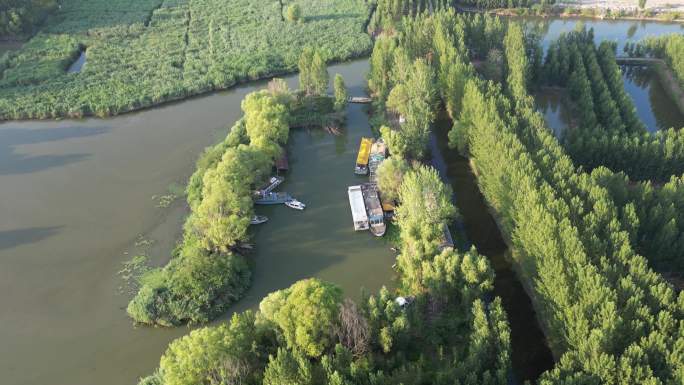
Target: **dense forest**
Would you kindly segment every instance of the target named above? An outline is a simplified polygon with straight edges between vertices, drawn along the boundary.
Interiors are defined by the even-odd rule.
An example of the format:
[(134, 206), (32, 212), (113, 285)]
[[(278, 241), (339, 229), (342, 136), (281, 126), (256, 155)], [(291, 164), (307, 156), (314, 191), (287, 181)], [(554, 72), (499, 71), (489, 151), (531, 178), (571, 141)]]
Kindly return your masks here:
[(680, 34), (672, 34), (668, 35), (655, 37), (648, 37), (636, 43), (625, 44), (624, 51), (631, 56), (636, 57), (642, 57), (647, 56), (664, 59), (667, 63), (669, 67), (677, 77), (682, 88), (684, 88), (684, 35)]
[(565, 147), (575, 161), (590, 170), (600, 166), (605, 166), (616, 171), (623, 171), (633, 180), (667, 181), (671, 175), (678, 175), (684, 172), (684, 133), (677, 127), (652, 134), (647, 132), (642, 122), (638, 119), (632, 100), (625, 92), (621, 73), (615, 61), (615, 45), (603, 41), (597, 48), (593, 42), (593, 32), (584, 30), (563, 35), (550, 46), (544, 65), (544, 76), (547, 84), (566, 88), (577, 116), (577, 127), (566, 131), (563, 140)]
[[(411, 166), (399, 156), (391, 156), (394, 167), (382, 166), (383, 188), (394, 188), (399, 205), (396, 210), (399, 287), (392, 292), (384, 288), (376, 295), (363, 295), (358, 303), (344, 297), (340, 289), (332, 284), (315, 279), (299, 281), (288, 288), (270, 294), (260, 302), (259, 311), (235, 314), (228, 324), (196, 330), (171, 344), (161, 359), (158, 372), (140, 381), (144, 385), (162, 384), (176, 385), (236, 383), (253, 384), (427, 384), (506, 384), (510, 371), (510, 333), (505, 313), (498, 298), (492, 298), (493, 272), (486, 258), (473, 249), (460, 251), (444, 246), (444, 225), (459, 216), (451, 201), (451, 191), (433, 168), (415, 163)], [(259, 150), (273, 155), (280, 149), (274, 137), (286, 138), (281, 111), (292, 110), (297, 101), (276, 82), (267, 90), (248, 95), (243, 103), (244, 117), (231, 131), (227, 140), (210, 149), (202, 158), (188, 188), (188, 199), (193, 211), (185, 232), (197, 227), (210, 212), (225, 212), (214, 207), (207, 212), (196, 207), (214, 206), (216, 201), (234, 200), (231, 183), (241, 188), (252, 180), (243, 175), (245, 182), (237, 183), (236, 174), (223, 167), (238, 142), (237, 151)], [(235, 242), (242, 232), (217, 226), (213, 231), (199, 230), (197, 236), (219, 256), (223, 245)], [(322, 90), (324, 76), (316, 76), (316, 65), (304, 66), (300, 79), (300, 92)], [(207, 216), (209, 224), (223, 223)], [(255, 134), (269, 132), (261, 141)], [(203, 272), (193, 273), (207, 280)], [(250, 210), (247, 203), (240, 213)], [(304, 65), (309, 52), (302, 55)], [(223, 193), (213, 198), (214, 191)], [(224, 187), (211, 187), (217, 183)]]
[[(562, 383), (676, 383), (683, 380), (680, 370), (684, 357), (679, 350), (683, 337), (680, 328), (684, 295), (678, 295), (662, 277), (648, 267), (649, 262), (636, 252), (659, 246), (653, 241), (642, 242), (658, 223), (638, 222), (636, 215), (656, 221), (659, 204), (664, 209), (676, 204), (678, 181), (674, 179), (667, 188), (654, 193), (645, 183), (641, 195), (616, 199), (617, 190), (607, 188), (606, 168), (598, 168), (591, 174), (579, 170), (546, 125), (528, 93), (529, 78), (542, 75), (536, 61), (538, 44), (513, 23), (507, 28), (473, 28), (473, 20), (445, 12), (429, 17), (423, 16), (397, 24), (398, 34), (379, 38), (373, 54), (369, 85), (377, 96), (389, 95), (399, 82), (382, 69), (398, 65), (393, 59), (404, 56), (416, 60), (429, 59), (443, 103), (455, 121), (450, 143), (470, 157), (477, 172), (480, 187), (486, 199), (498, 215), (502, 229), (512, 243), (515, 261), (524, 280), (532, 287), (534, 300), (553, 350), (561, 357), (555, 368), (540, 378), (541, 384)], [(467, 44), (473, 41), (490, 41), (492, 51), (501, 51), (503, 58), (487, 54), (491, 58), (503, 62), (502, 82), (487, 81), (478, 76), (469, 62), (476, 54)], [(638, 122), (629, 122), (632, 109), (619, 107), (614, 101), (596, 119), (606, 119), (611, 112), (624, 131), (641, 129)], [(574, 59), (600, 64), (593, 47), (573, 54)], [(630, 218), (627, 199), (648, 201)], [(604, 80), (599, 86), (610, 92)], [(480, 72), (486, 77), (489, 73), (483, 67)]]
[[(684, 247), (681, 234), (684, 229), (684, 218), (680, 218), (681, 206), (678, 198), (682, 194), (680, 176), (684, 171), (684, 135), (680, 129), (672, 128), (651, 134), (647, 132), (638, 118), (630, 98), (624, 90), (621, 73), (615, 61), (615, 46), (604, 41), (597, 48), (593, 42), (592, 31), (583, 30), (564, 35), (551, 45), (544, 66), (546, 81), (550, 84), (566, 87), (577, 110), (578, 126), (565, 131), (563, 143), (573, 160), (590, 170), (596, 169), (595, 175), (598, 182), (610, 192), (630, 230), (630, 237), (636, 250), (646, 256), (654, 267), (663, 272), (681, 272), (683, 265), (680, 257)], [(630, 46), (627, 50), (641, 50)], [(615, 175), (604, 167), (619, 173)], [(662, 41), (669, 41), (669, 36)]]
[[(365, 29), (371, 7), (363, 0), (314, 0), (301, 2), (301, 15), (295, 22), (284, 17), (293, 1), (269, 2), (250, 0), (66, 0), (55, 14), (53, 20), (19, 50), (0, 58), (0, 119), (18, 119), (94, 115), (103, 116), (112, 115), (214, 90), (227, 88), (239, 82), (295, 71), (301, 50), (307, 46), (319, 47), (326, 62), (347, 59), (370, 52), (371, 41)], [(84, 49), (86, 53), (86, 64), (81, 72), (69, 74), (65, 71)]]
[[(426, 155), (426, 139), (435, 115), (443, 105), (454, 121), (449, 137), (451, 147), (470, 157), (481, 191), (499, 219), (501, 229), (510, 242), (520, 278), (526, 281), (553, 351), (560, 358), (553, 369), (539, 377), (539, 384), (650, 384), (682, 382), (684, 294), (679, 294), (650, 266), (672, 265), (683, 243), (678, 229), (682, 179), (674, 176), (665, 186), (655, 186), (647, 181), (634, 185), (624, 173), (616, 173), (598, 164), (590, 173), (577, 166), (536, 110), (529, 89), (532, 78), (545, 78), (568, 87), (569, 80), (554, 80), (550, 58), (542, 67), (540, 42), (515, 23), (504, 24), (494, 17), (458, 15), (449, 10), (392, 21), (376, 38), (368, 84), (374, 99), (374, 118), (393, 155), (379, 168), (379, 187), (397, 200), (398, 294), (408, 302), (398, 301), (385, 289), (356, 303), (344, 299), (338, 287), (318, 280), (304, 280), (264, 298), (257, 312), (237, 313), (228, 325), (200, 329), (172, 343), (162, 358), (159, 371), (140, 384), (254, 383), (341, 384), (507, 384), (511, 353), (508, 326), (499, 299), (491, 299), (493, 273), (487, 259), (474, 250), (460, 251), (442, 247), (443, 225), (459, 215), (450, 200), (451, 193), (436, 171), (418, 162)], [(597, 128), (608, 121), (625, 135), (644, 130), (629, 104), (618, 104), (625, 90), (605, 78), (614, 65), (614, 47), (587, 45), (588, 30), (569, 37), (586, 43), (567, 56), (573, 81), (591, 82), (585, 96), (610, 96), (608, 105), (592, 109)], [(281, 100), (265, 91), (247, 98), (257, 98)], [(248, 125), (251, 109), (247, 107), (241, 124)], [(485, 65), (473, 66), (474, 59), (484, 59)], [(202, 187), (201, 203), (210, 189)]]
[(57, 0), (0, 0), (0, 39), (6, 38), (19, 37), (32, 32), (35, 28), (48, 14), (56, 9), (58, 5)]

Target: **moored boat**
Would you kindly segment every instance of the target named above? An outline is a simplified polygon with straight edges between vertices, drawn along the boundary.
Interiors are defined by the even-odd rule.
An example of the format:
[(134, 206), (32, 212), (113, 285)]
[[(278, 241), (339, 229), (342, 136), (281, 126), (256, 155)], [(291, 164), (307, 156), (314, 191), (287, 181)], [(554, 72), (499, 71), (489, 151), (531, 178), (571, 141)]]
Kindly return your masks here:
[(255, 200), (255, 204), (266, 205), (278, 204), (282, 204), (289, 200), (293, 199), (288, 193), (282, 192), (271, 192), (261, 196), (261, 197)]
[(370, 230), (372, 234), (379, 237), (384, 235), (386, 231), (386, 225), (384, 222), (384, 213), (380, 201), (376, 185), (371, 183), (362, 184), (362, 191), (370, 226)]
[(355, 186), (348, 186), (348, 195), (354, 226), (354, 231), (365, 230), (369, 230), (369, 224), (364, 201), (361, 186), (357, 185)]
[(368, 164), (370, 152), (372, 144), (372, 139), (370, 138), (362, 137), (356, 162), (355, 170), (355, 174), (360, 175), (366, 175), (368, 172)]
[(252, 225), (256, 225), (264, 223), (268, 221), (268, 217), (264, 216), (255, 215), (251, 218), (250, 223)]
[(284, 204), (289, 207), (295, 209), (300, 210), (304, 210), (306, 207), (307, 206), (303, 203), (293, 198), (292, 199), (285, 201)]
[(376, 172), (380, 164), (385, 160), (387, 149), (386, 145), (382, 139), (379, 139), (372, 144), (370, 153), (369, 158), (368, 166), (369, 172), (369, 179), (372, 184), (377, 182), (376, 178), (377, 178)]

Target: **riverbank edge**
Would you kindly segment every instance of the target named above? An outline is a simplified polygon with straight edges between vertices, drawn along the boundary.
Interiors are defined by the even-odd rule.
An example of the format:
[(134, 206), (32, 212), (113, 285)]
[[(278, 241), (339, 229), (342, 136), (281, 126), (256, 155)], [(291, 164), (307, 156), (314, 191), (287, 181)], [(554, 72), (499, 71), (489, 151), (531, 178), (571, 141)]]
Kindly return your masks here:
[[(49, 118), (5, 119), (0, 114), (0, 123), (11, 121), (56, 121), (68, 119), (82, 119), (93, 117), (104, 119), (126, 114), (174, 104), (181, 101), (191, 100), (197, 98), (228, 90), (245, 84), (267, 80), (280, 76), (290, 75), (299, 72), (295, 67), (291, 69), (280, 71), (273, 71), (253, 79), (248, 78), (237, 80), (232, 84), (224, 87), (220, 87), (176, 97), (173, 97), (156, 102), (149, 103), (123, 110), (117, 113), (101, 115), (92, 112), (75, 116), (66, 115)], [(377, 4), (371, 3), (368, 7), (367, 16), (364, 22), (361, 32), (369, 36), (370, 42), (367, 49), (335, 60), (326, 61), (326, 65), (331, 65), (344, 63), (359, 59), (370, 57), (375, 40), (373, 35), (368, 31), (368, 27), (377, 8)], [(36, 34), (26, 35), (23, 40), (19, 40), (23, 44), (27, 43)], [(83, 50), (85, 46), (81, 44), (79, 49)], [(3, 76), (0, 71), (0, 78)]]
[(684, 114), (684, 90), (681, 88), (679, 80), (664, 60), (660, 59), (660, 60), (651, 64), (655, 71), (662, 86), (678, 108), (681, 113)]
[[(538, 17), (543, 18), (556, 17), (565, 19), (570, 18), (594, 20), (612, 20), (617, 21), (621, 20), (634, 21), (644, 21), (668, 23), (677, 23), (684, 24), (684, 17), (682, 16), (672, 19), (666, 19), (661, 17), (641, 15), (640, 16), (628, 15), (616, 15), (606, 16), (604, 13), (584, 14), (580, 12), (566, 12), (568, 7), (547, 11), (543, 11), (540, 13), (535, 13), (521, 14), (516, 11), (523, 10), (528, 11), (528, 8), (505, 8), (486, 10), (473, 9), (472, 11), (481, 12), (485, 12), (499, 16), (516, 17)], [(600, 12), (605, 9), (596, 8), (591, 10)], [(662, 15), (665, 13), (656, 13), (656, 15)]]
[[(479, 182), (479, 172), (477, 168), (476, 163), (472, 158), (460, 151), (455, 149), (452, 151), (458, 151), (460, 155), (467, 159), (469, 167), (475, 178), (478, 190), (486, 207), (489, 214), (492, 218), (508, 249), (504, 253), (504, 258), (510, 265), (517, 279), (530, 299), (534, 312), (534, 316), (555, 362), (559, 362), (564, 352), (559, 342), (552, 339), (550, 331), (540, 316), (540, 303), (532, 286), (530, 281), (521, 269), (515, 256), (516, 250), (509, 234), (503, 230), (498, 212), (496, 210), (482, 194)], [(451, 122), (456, 121), (450, 112), (446, 111), (446, 114)]]
[[(531, 301), (535, 312), (535, 318), (546, 340), (547, 345), (553, 356), (554, 362), (559, 362), (564, 352), (559, 343), (551, 338), (551, 334), (547, 326), (540, 317), (540, 305), (530, 281), (522, 271), (516, 258), (516, 250), (509, 234), (503, 230), (498, 212), (491, 205), (487, 199), (483, 195), (483, 200), (498, 230), (507, 246), (507, 250), (504, 254), (504, 258), (509, 262), (515, 274)], [(479, 173), (477, 169), (476, 162), (465, 154), (460, 154), (467, 159), (470, 169), (473, 173), (478, 183), (478, 189), (482, 194), (479, 184)]]
[[(290, 75), (298, 73), (298, 69), (277, 71), (252, 79), (242, 79), (228, 86), (215, 88), (210, 90), (202, 91), (181, 96), (173, 97), (156, 102), (152, 102), (120, 111), (112, 114), (100, 115), (102, 114), (91, 113), (72, 115), (67, 115), (50, 118), (5, 119), (0, 116), (0, 124), (7, 122), (53, 121), (70, 120), (78, 120), (92, 118), (105, 119), (132, 113), (144, 111), (167, 106), (208, 96), (235, 88), (241, 86), (270, 80), (277, 77)], [(368, 50), (348, 57), (326, 62), (327, 65), (333, 65), (347, 63), (355, 60), (368, 58), (372, 49), (372, 43)]]

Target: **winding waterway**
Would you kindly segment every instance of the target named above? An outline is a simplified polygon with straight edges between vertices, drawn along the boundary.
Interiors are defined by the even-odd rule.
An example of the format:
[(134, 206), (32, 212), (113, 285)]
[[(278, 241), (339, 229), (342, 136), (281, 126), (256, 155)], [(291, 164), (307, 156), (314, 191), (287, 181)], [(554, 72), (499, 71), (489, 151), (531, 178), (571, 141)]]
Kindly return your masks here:
[[(179, 236), (186, 210), (181, 198), (164, 210), (153, 197), (168, 194), (169, 185), (182, 185), (194, 168), (194, 162), (202, 150), (226, 134), (226, 128), (241, 116), (240, 102), (247, 93), (265, 86), (263, 82), (208, 96), (111, 119), (68, 120), (47, 122), (8, 122), (0, 125), (0, 305), (0, 341), (0, 369), (4, 384), (62, 384), (67, 385), (133, 384), (138, 377), (152, 372), (169, 341), (189, 331), (184, 329), (135, 328), (124, 312), (130, 295), (121, 292), (122, 281), (117, 273), (133, 253), (147, 252), (156, 264), (164, 263)], [(257, 208), (257, 212), (270, 216), (270, 221), (255, 230), (254, 282), (245, 299), (234, 306), (234, 311), (254, 307), (267, 292), (286, 287), (298, 279), (315, 276), (338, 283), (349, 297), (358, 298), (362, 287), (374, 292), (383, 284), (391, 285), (393, 256), (385, 242), (366, 233), (354, 233), (345, 188), (358, 181), (352, 170), (361, 135), (370, 135), (367, 117), (360, 105), (349, 105), (347, 126), (337, 138), (319, 131), (292, 130), (289, 146), (291, 170), (282, 188), (308, 204), (307, 211), (299, 212), (282, 207)], [(362, 60), (330, 67), (330, 74), (341, 72), (352, 94), (362, 94), (368, 63)], [(293, 87), (297, 78), (287, 77)]]
[[(588, 28), (594, 28), (595, 41), (610, 40), (617, 43), (617, 55), (624, 55), (622, 49), (626, 42), (635, 42), (645, 37), (674, 33), (684, 33), (684, 24), (647, 21), (615, 20), (600, 20), (569, 18), (564, 19), (522, 18), (529, 29), (538, 32), (542, 37), (542, 45), (545, 51), (551, 42), (558, 38), (562, 33), (573, 31), (582, 23)], [(632, 99), (636, 108), (637, 114), (650, 132), (672, 127), (679, 128), (684, 127), (684, 116), (663, 88), (655, 71), (647, 67), (622, 65), (621, 70), (626, 92)], [(538, 108), (545, 116), (547, 122), (558, 138), (567, 127), (572, 125), (573, 114), (566, 100), (567, 96), (560, 90), (542, 90), (535, 95)]]
[[(130, 294), (121, 291), (122, 281), (117, 273), (132, 254), (148, 253), (156, 265), (165, 263), (178, 237), (187, 211), (181, 197), (167, 208), (158, 208), (158, 197), (169, 193), (169, 186), (182, 186), (194, 168), (194, 162), (203, 148), (225, 136), (227, 128), (240, 116), (240, 102), (246, 94), (266, 85), (262, 82), (110, 119), (94, 119), (39, 122), (7, 122), (0, 125), (0, 306), (0, 370), (4, 384), (106, 385), (133, 384), (138, 377), (152, 372), (169, 341), (188, 332), (188, 328), (162, 329), (134, 327), (124, 312)], [(289, 146), (291, 170), (281, 190), (286, 190), (308, 204), (307, 211), (297, 212), (280, 206), (256, 209), (272, 219), (254, 231), (254, 282), (246, 297), (231, 310), (236, 311), (254, 307), (265, 294), (312, 275), (340, 284), (348, 296), (358, 298), (360, 287), (373, 291), (391, 282), (393, 257), (384, 241), (353, 231), (346, 195), (346, 186), (358, 182), (352, 171), (359, 138), (371, 133), (362, 106), (349, 105), (347, 126), (337, 138), (319, 131), (292, 130)], [(482, 203), (465, 161), (448, 152), (445, 157), (469, 240), (491, 259), (497, 273), (496, 294), (503, 297), (513, 328), (514, 364), (519, 378), (533, 378), (550, 365), (538, 330), (526, 331), (525, 321), (534, 319), (533, 311), (502, 256), (506, 249), (491, 218), (482, 209)], [(596, 38), (636, 39), (640, 36), (681, 30), (679, 24), (586, 21), (595, 27)], [(330, 67), (330, 74), (341, 72), (353, 95), (363, 93), (366, 59)], [(544, 21), (548, 40), (562, 30), (573, 29), (575, 20)], [(532, 341), (527, 352), (516, 347)], [(287, 77), (293, 87), (296, 77)]]

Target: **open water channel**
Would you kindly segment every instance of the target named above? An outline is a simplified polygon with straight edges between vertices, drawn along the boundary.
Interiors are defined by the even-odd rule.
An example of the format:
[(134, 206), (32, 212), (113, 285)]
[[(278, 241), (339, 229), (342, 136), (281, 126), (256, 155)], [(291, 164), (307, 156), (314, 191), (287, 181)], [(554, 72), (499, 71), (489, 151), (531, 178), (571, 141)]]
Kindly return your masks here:
[[(203, 148), (225, 136), (228, 127), (241, 116), (240, 102), (247, 93), (266, 86), (264, 82), (111, 119), (11, 122), (0, 124), (0, 299), (0, 370), (4, 384), (61, 384), (78, 385), (135, 383), (138, 377), (152, 372), (169, 341), (188, 332), (187, 328), (164, 329), (133, 326), (124, 311), (130, 297), (117, 273), (132, 255), (145, 252), (159, 265), (165, 262), (179, 236), (186, 210), (182, 197), (167, 208), (160, 208), (157, 197), (169, 194), (169, 186), (184, 184)], [(360, 137), (372, 134), (362, 105), (348, 105), (348, 122), (339, 137), (315, 130), (292, 129), (288, 149), (291, 169), (282, 188), (309, 205), (303, 213), (281, 206), (256, 209), (271, 220), (254, 230), (254, 282), (246, 297), (233, 308), (237, 311), (254, 307), (268, 293), (288, 286), (299, 279), (315, 276), (339, 284), (348, 296), (358, 299), (361, 286), (372, 292), (392, 283), (392, 265), (394, 256), (386, 242), (367, 233), (354, 233), (349, 211), (346, 186), (362, 181), (353, 172)], [(330, 67), (330, 74), (342, 73), (352, 95), (362, 94), (368, 65), (366, 59)], [(297, 79), (292, 76), (287, 79), (294, 88)]]
[[(203, 148), (221, 139), (240, 114), (240, 102), (247, 93), (265, 86), (263, 81), (221, 92), (110, 119), (10, 122), (0, 123), (0, 309), (0, 369), (3, 384), (104, 385), (134, 384), (138, 377), (151, 373), (170, 340), (187, 333), (188, 329), (135, 328), (124, 312), (130, 296), (117, 272), (133, 254), (148, 253), (156, 265), (165, 263), (179, 235), (187, 210), (181, 197), (165, 208), (159, 207), (159, 197), (182, 187), (194, 168), (194, 163)], [(350, 298), (358, 298), (361, 286), (372, 292), (384, 285), (391, 285), (393, 256), (384, 240), (353, 232), (345, 188), (359, 181), (352, 171), (360, 137), (370, 134), (367, 117), (361, 105), (348, 106), (348, 122), (339, 137), (318, 131), (292, 130), (288, 147), (291, 169), (281, 190), (288, 191), (309, 205), (303, 213), (281, 207), (257, 208), (272, 219), (254, 231), (254, 281), (246, 297), (231, 310), (238, 311), (256, 306), (265, 293), (285, 287), (299, 279), (314, 276), (340, 284)], [(487, 255), (506, 251), (498, 234), (485, 215), (470, 214), (463, 208), (466, 235)], [(614, 22), (592, 21), (598, 38), (637, 38), (645, 34), (681, 31), (679, 24), (637, 23), (636, 31), (629, 37), (632, 22)], [(329, 73), (341, 72), (353, 96), (363, 93), (367, 59), (332, 66)], [(457, 195), (477, 196), (466, 178), (458, 177), (465, 169), (462, 163), (457, 169), (447, 160)], [(546, 21), (548, 36), (574, 26), (570, 20)], [(533, 313), (523, 306), (507, 308), (515, 329), (515, 318), (533, 319)], [(547, 367), (548, 361), (525, 360), (538, 368), (521, 369), (523, 379)], [(494, 261), (499, 282), (513, 278)], [(296, 77), (286, 78), (294, 87)]]

